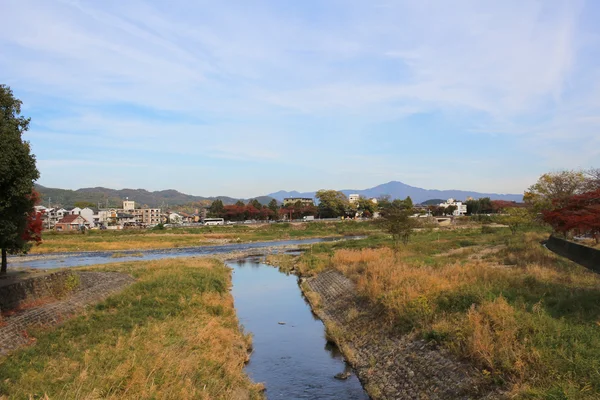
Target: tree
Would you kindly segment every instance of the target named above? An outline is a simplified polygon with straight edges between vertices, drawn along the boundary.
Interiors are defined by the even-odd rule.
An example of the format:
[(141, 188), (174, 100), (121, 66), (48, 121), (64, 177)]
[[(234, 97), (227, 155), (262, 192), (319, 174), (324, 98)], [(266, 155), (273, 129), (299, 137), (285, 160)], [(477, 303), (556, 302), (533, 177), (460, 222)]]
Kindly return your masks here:
[(272, 211), (272, 215), (275, 215), (275, 217), (278, 213), (279, 207), (278, 203), (276, 199), (272, 199), (268, 204), (268, 209)]
[(260, 210), (263, 208), (262, 204), (256, 199), (251, 199), (248, 204), (253, 206), (255, 209)]
[(407, 202), (399, 201), (401, 202), (393, 202), (386, 205), (381, 209), (381, 216), (379, 222), (386, 232), (392, 235), (394, 246), (394, 251), (397, 252), (401, 243), (407, 244), (415, 226), (415, 220), (410, 217), (412, 213), (412, 208), (407, 207)]
[(543, 210), (542, 213), (544, 222), (550, 224), (555, 232), (561, 233), (565, 235), (573, 231), (578, 234), (588, 234), (593, 236), (598, 244), (600, 232), (600, 189), (590, 192), (579, 195), (575, 195), (563, 202), (564, 206), (548, 210)]
[(92, 202), (86, 201), (78, 201), (74, 203), (75, 208), (76, 207), (78, 207), (82, 209), (85, 208), (89, 208), (96, 207), (96, 204)]
[(586, 191), (591, 192), (600, 189), (600, 168), (594, 168), (587, 170), (584, 172), (586, 179), (587, 183), (587, 187)]
[(575, 171), (567, 170), (554, 173), (547, 173), (542, 175), (535, 184), (530, 186), (524, 194), (524, 201), (533, 207), (534, 212), (539, 212), (546, 210), (563, 207), (571, 196), (581, 194), (587, 191), (589, 182), (584, 173), (580, 171)]
[(373, 214), (376, 210), (376, 206), (374, 202), (361, 196), (358, 201), (358, 209), (361, 213), (362, 211), (362, 216), (367, 218), (373, 215)]
[(212, 202), (212, 203), (208, 210), (208, 212), (209, 216), (214, 217), (222, 217), (224, 212), (224, 206), (222, 200), (218, 199), (217, 199)]
[(497, 217), (497, 221), (508, 226), (512, 233), (515, 234), (519, 227), (529, 225), (532, 221), (532, 216), (529, 210), (525, 208), (519, 207), (514, 207), (510, 208), (505, 208), (505, 214)]
[(448, 205), (448, 206), (444, 208), (444, 214), (447, 215), (453, 215), (454, 211), (458, 210), (456, 205)]
[(36, 197), (33, 193), (33, 183), (40, 177), (35, 162), (35, 156), (31, 154), (29, 143), (22, 140), (22, 134), (28, 130), (30, 119), (20, 115), (22, 102), (14, 97), (10, 87), (0, 84), (0, 241), (2, 258), (0, 274), (5, 274), (7, 269), (7, 253), (19, 253), (27, 250), (27, 241), (23, 237), (27, 229), (29, 217), (35, 204)]
[(316, 194), (316, 196), (319, 200), (318, 210), (321, 218), (333, 218), (346, 215), (346, 213), (349, 208), (349, 202), (346, 196), (341, 192), (333, 190), (319, 190)]

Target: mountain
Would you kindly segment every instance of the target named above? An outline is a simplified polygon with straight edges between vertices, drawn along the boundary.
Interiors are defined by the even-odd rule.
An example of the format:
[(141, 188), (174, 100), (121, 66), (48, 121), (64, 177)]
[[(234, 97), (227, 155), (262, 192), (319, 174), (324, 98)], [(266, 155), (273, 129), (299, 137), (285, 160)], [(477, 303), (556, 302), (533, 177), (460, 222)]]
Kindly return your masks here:
[[(54, 188), (49, 188), (36, 184), (35, 189), (40, 193), (43, 204), (47, 204), (50, 198), (53, 205), (59, 204), (63, 207), (72, 207), (76, 201), (85, 201), (100, 205), (102, 207), (109, 207), (121, 206), (124, 199), (128, 198), (136, 202), (137, 205), (146, 205), (150, 207), (159, 207), (176, 206), (191, 203), (201, 203), (209, 205), (215, 200), (219, 199), (226, 205), (233, 204), (240, 199), (233, 198), (225, 196), (211, 197), (206, 197), (190, 195), (179, 192), (175, 190), (166, 190), (150, 192), (144, 189), (126, 189), (118, 190), (101, 187), (88, 188), (84, 188), (76, 190), (70, 190)], [(262, 204), (266, 204), (273, 199), (267, 196), (261, 196), (256, 199)], [(241, 199), (241, 200), (247, 203), (247, 199)]]
[[(385, 195), (389, 195), (391, 199), (411, 197), (412, 201), (416, 204), (432, 199), (444, 199), (453, 198), (459, 200), (464, 200), (468, 197), (478, 198), (485, 197), (489, 197), (493, 200), (501, 200), (521, 202), (524, 196), (520, 194), (509, 194), (483, 193), (471, 191), (455, 190), (446, 190), (424, 189), (408, 185), (398, 181), (392, 181), (387, 183), (363, 190), (350, 189), (340, 190), (347, 195), (355, 193), (367, 198), (379, 197)], [(301, 197), (314, 198), (316, 192), (279, 191), (268, 195), (282, 202), (284, 197)]]

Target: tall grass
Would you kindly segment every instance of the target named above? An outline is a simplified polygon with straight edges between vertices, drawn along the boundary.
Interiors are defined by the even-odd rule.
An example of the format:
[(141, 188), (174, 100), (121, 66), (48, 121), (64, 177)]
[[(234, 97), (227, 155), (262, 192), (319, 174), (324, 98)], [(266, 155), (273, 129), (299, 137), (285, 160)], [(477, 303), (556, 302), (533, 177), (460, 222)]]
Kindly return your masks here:
[[(407, 247), (399, 257), (387, 248), (353, 250), (340, 248), (332, 257), (331, 264), (354, 281), (360, 294), (368, 299), (383, 312), (382, 322), (398, 332), (413, 332), (427, 339), (436, 341), (474, 363), (483, 375), (506, 386), (517, 398), (600, 399), (600, 277), (551, 253), (540, 245), (543, 234), (522, 232), (515, 236), (490, 235), (488, 244), (496, 249), (502, 243), (500, 251), (492, 252), (481, 258), (473, 257), (474, 252), (455, 253), (448, 257), (436, 257), (435, 262), (427, 263), (433, 250), (424, 248), (418, 243)], [(481, 236), (472, 239), (481, 251), (485, 250), (486, 241)], [(446, 248), (457, 248), (460, 234), (453, 238), (440, 237), (452, 244)]]
[(243, 370), (251, 338), (240, 332), (234, 310), (232, 297), (228, 291), (230, 271), (221, 263), (200, 259), (182, 259), (112, 264), (94, 269), (129, 273), (137, 278), (137, 282), (76, 318), (53, 330), (41, 329), (30, 333), (37, 343), (0, 360), (0, 398), (11, 398), (93, 399), (138, 399), (142, 398), (199, 399), (261, 398), (260, 387), (250, 382)]

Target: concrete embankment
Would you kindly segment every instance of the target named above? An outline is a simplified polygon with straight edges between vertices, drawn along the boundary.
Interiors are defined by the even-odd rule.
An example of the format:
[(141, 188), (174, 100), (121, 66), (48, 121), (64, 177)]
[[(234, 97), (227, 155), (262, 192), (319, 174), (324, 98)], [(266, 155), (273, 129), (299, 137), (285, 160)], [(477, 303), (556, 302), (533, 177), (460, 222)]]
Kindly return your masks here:
[(337, 271), (327, 270), (314, 277), (305, 279), (301, 286), (315, 313), (324, 321), (330, 338), (336, 342), (352, 365), (368, 393), (374, 399), (497, 399), (502, 397), (493, 391), (484, 381), (480, 374), (468, 365), (455, 359), (445, 350), (416, 338), (409, 334), (401, 335), (386, 330), (376, 314), (373, 307), (359, 299), (352, 282)]

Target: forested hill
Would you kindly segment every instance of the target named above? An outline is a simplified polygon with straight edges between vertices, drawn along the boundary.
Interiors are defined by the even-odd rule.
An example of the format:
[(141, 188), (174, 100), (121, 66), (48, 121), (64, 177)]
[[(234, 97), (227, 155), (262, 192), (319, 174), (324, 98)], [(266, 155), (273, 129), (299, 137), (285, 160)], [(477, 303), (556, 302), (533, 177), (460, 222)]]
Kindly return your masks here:
[[(49, 199), (53, 205), (59, 205), (63, 207), (73, 207), (76, 202), (83, 201), (98, 204), (102, 207), (118, 207), (122, 205), (122, 201), (127, 198), (136, 202), (136, 205), (146, 205), (150, 207), (168, 207), (194, 203), (209, 205), (216, 199), (222, 200), (224, 204), (233, 204), (240, 199), (237, 199), (225, 196), (211, 197), (204, 197), (185, 194), (175, 190), (166, 190), (150, 192), (144, 189), (125, 189), (117, 190), (103, 187), (85, 188), (73, 190), (50, 188), (35, 184), (35, 188), (41, 195), (41, 199), (44, 205), (48, 205)], [(257, 198), (262, 204), (267, 204), (271, 199), (270, 197), (262, 196)], [(245, 203), (248, 200), (242, 199)]]

